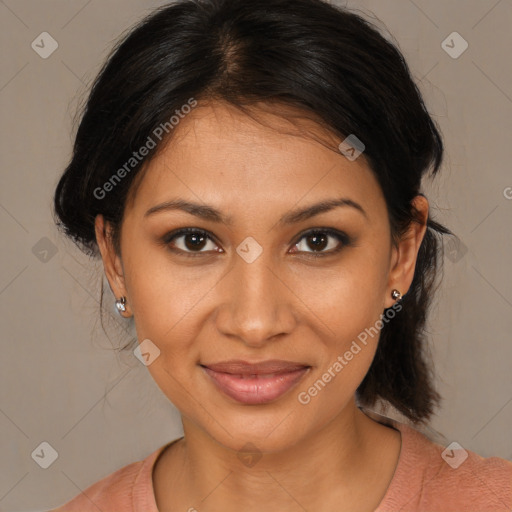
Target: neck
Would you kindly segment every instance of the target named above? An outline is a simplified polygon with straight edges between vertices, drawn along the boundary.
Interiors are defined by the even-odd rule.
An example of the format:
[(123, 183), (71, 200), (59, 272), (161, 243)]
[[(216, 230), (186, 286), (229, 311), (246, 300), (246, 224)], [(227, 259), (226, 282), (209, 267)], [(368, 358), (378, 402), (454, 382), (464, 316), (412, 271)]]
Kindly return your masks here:
[(259, 454), (241, 454), (219, 444), (205, 432), (189, 421), (183, 420), (185, 438), (176, 444), (173, 453), (163, 465), (166, 484), (155, 489), (158, 502), (173, 503), (177, 510), (211, 510), (236, 511), (277, 510), (283, 511), (308, 510), (344, 510), (340, 504), (347, 506), (346, 510), (364, 510), (365, 499), (368, 504), (368, 510), (374, 510), (387, 489), (398, 459), (400, 435), (397, 431), (379, 424), (369, 418), (351, 401), (333, 420), (322, 429), (303, 438), (296, 445), (279, 452)]

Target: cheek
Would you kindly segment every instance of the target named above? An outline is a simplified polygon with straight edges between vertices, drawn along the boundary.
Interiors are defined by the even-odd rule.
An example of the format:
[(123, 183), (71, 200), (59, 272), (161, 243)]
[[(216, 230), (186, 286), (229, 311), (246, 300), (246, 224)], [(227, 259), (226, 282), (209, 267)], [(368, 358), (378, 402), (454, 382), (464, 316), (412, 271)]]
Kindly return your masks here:
[[(376, 257), (375, 252), (358, 250), (345, 259), (342, 264), (332, 269), (320, 279), (312, 275), (297, 285), (298, 296), (304, 297), (304, 301), (313, 315), (318, 318), (317, 325), (324, 328), (324, 334), (331, 348), (339, 353), (345, 350), (345, 346), (377, 322), (384, 310), (385, 289), (387, 285), (386, 262)], [(368, 341), (377, 342), (377, 337), (368, 336)]]
[(190, 377), (196, 370), (195, 366), (200, 357), (199, 348), (194, 341), (200, 338), (198, 328), (204, 320), (201, 314), (206, 282), (188, 282), (185, 274), (171, 271), (170, 265), (159, 265), (157, 261), (148, 258), (145, 260), (134, 258), (131, 262), (134, 268), (139, 268), (136, 272), (127, 273), (128, 278), (126, 283), (134, 316), (138, 342), (149, 339), (156, 348), (152, 348), (158, 355), (147, 368), (155, 382), (164, 394), (181, 411), (188, 411), (191, 405), (190, 386)]
[(315, 323), (322, 330), (322, 334), (318, 334), (318, 365), (297, 392), (296, 396), (300, 411), (319, 426), (331, 420), (351, 399), (370, 368), (378, 343), (382, 326), (381, 316), (383, 312), (382, 301), (383, 280), (377, 267), (370, 268), (363, 266), (358, 270), (347, 271), (329, 281), (329, 287), (317, 296), (317, 300), (310, 303), (311, 310), (323, 321)]
[[(197, 306), (201, 297), (195, 286), (185, 282), (161, 259), (142, 251), (132, 250), (124, 262), (126, 290), (129, 296), (130, 306), (134, 316), (135, 327), (139, 344), (150, 339), (152, 350), (159, 355), (147, 368), (159, 386), (163, 383), (173, 386), (173, 378), (182, 371), (186, 371), (196, 355), (193, 351), (192, 341), (195, 337), (190, 325), (190, 320), (197, 312)], [(168, 390), (164, 391), (168, 395)]]
[(329, 285), (313, 280), (304, 284), (303, 294), (309, 289), (307, 305), (317, 319), (315, 323), (317, 329), (318, 366), (297, 393), (297, 400), (316, 421), (327, 421), (335, 411), (339, 411), (353, 395), (369, 370), (376, 351), (383, 324), (381, 318), (384, 311), (383, 302), (387, 284), (386, 263), (377, 250), (358, 250), (352, 257), (348, 258), (323, 281)]
[(154, 337), (163, 341), (175, 331), (179, 332), (188, 317), (194, 316), (201, 304), (201, 300), (218, 278), (218, 271), (188, 267), (172, 264), (164, 249), (160, 248), (143, 250), (136, 248), (144, 246), (142, 242), (138, 244), (131, 244), (136, 247), (131, 250), (127, 248), (127, 255), (124, 266), (125, 270), (125, 282), (139, 337)]

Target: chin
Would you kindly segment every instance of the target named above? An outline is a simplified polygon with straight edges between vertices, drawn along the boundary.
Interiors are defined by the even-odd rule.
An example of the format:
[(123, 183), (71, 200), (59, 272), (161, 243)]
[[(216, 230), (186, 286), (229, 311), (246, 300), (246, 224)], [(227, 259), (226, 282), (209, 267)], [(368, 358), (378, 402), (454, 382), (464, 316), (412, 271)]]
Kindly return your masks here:
[(293, 402), (294, 395), (290, 403), (279, 401), (273, 404), (269, 404), (253, 406), (241, 405), (222, 406), (209, 410), (213, 416), (208, 415), (195, 423), (219, 444), (234, 451), (238, 451), (249, 443), (253, 445), (261, 452), (278, 452), (292, 448), (311, 430), (315, 429), (315, 425), (308, 426), (308, 418), (302, 406)]

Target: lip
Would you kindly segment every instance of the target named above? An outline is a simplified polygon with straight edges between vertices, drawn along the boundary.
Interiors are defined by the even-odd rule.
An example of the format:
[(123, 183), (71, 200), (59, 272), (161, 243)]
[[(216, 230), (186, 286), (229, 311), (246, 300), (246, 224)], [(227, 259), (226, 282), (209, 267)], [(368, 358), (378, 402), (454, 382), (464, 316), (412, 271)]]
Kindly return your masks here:
[(240, 403), (252, 405), (268, 403), (281, 397), (299, 382), (311, 367), (301, 363), (279, 360), (269, 360), (256, 363), (251, 363), (241, 360), (231, 360), (212, 364), (201, 364), (203, 371), (208, 375), (219, 390), (229, 397)]

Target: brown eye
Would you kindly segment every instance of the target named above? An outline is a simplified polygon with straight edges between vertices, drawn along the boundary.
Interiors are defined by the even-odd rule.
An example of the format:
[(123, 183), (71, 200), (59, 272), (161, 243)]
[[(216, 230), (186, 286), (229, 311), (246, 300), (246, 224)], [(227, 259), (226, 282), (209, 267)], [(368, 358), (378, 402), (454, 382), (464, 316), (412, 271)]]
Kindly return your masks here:
[(336, 253), (345, 245), (350, 243), (348, 236), (341, 232), (336, 231), (330, 230), (319, 230), (311, 231), (303, 235), (299, 241), (295, 246), (298, 250), (293, 252), (302, 252), (316, 254), (320, 255)]
[(190, 233), (183, 236), (184, 242), (184, 246), (189, 250), (195, 251), (196, 250), (201, 250), (206, 245), (205, 243), (207, 239), (204, 235), (196, 233)]
[(164, 237), (164, 243), (169, 246), (169, 248), (175, 252), (189, 253), (185, 255), (189, 255), (204, 253), (212, 251), (220, 252), (210, 236), (205, 232), (197, 229), (187, 228), (174, 233), (169, 234)]
[(306, 238), (307, 245), (311, 248), (316, 251), (323, 251), (328, 245), (329, 240), (327, 235), (322, 233), (320, 234), (316, 234), (308, 235)]

